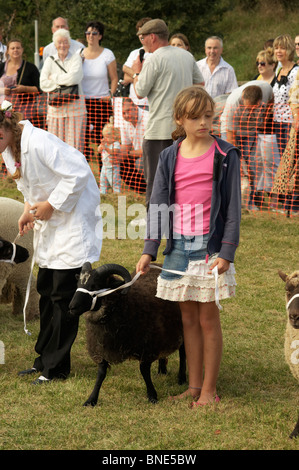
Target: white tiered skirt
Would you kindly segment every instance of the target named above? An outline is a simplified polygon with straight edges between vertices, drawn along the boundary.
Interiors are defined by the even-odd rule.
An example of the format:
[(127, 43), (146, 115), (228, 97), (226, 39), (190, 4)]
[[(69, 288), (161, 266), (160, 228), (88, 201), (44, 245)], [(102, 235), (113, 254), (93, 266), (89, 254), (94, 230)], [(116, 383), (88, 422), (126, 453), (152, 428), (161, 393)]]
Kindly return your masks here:
[[(166, 280), (161, 278), (161, 276), (158, 277), (157, 290), (156, 296), (162, 299), (166, 300), (183, 302), (185, 301), (208, 302), (215, 301), (215, 293), (216, 287), (215, 282), (215, 278), (213, 274), (208, 274), (209, 268), (217, 257), (217, 255), (213, 255), (207, 264), (205, 260), (194, 261), (190, 261), (185, 275), (178, 279), (172, 280)], [(235, 268), (232, 262), (228, 271), (218, 276), (218, 284), (219, 300), (221, 300), (235, 296), (236, 281), (235, 278)]]

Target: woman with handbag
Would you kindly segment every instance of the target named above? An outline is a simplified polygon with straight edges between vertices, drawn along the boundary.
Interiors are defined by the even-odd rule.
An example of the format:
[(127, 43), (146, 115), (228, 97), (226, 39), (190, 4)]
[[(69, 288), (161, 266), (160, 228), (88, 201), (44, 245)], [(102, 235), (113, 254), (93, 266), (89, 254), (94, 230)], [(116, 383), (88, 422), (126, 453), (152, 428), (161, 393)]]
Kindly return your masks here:
[(22, 113), (24, 119), (29, 119), (34, 125), (38, 125), (35, 109), (35, 99), (36, 95), (39, 91), (39, 78), (40, 76), (38, 68), (33, 64), (23, 59), (23, 49), (22, 42), (18, 39), (12, 39), (7, 43), (6, 58), (7, 58), (5, 62), (0, 63), (0, 94), (12, 102), (15, 110)]
[(54, 134), (67, 143), (82, 152), (84, 148), (84, 139), (86, 120), (86, 109), (81, 84), (83, 75), (81, 54), (75, 53), (72, 56), (69, 52), (71, 38), (68, 30), (62, 29), (58, 29), (53, 35), (53, 41), (57, 49), (57, 53), (47, 58), (41, 71), (40, 80), (40, 86), (43, 91), (48, 93), (48, 106), (47, 117), (48, 131)]

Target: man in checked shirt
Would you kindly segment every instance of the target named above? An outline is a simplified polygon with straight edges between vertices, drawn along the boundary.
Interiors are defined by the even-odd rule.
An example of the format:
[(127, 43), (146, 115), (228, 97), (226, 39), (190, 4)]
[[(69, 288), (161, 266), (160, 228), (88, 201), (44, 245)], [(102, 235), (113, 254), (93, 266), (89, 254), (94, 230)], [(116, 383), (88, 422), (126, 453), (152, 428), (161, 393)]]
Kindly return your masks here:
[(214, 98), (214, 97), (232, 92), (238, 85), (235, 73), (234, 68), (222, 58), (223, 47), (223, 43), (222, 39), (216, 36), (210, 36), (205, 43), (205, 48), (206, 58), (197, 61), (197, 64), (204, 78), (205, 86), (206, 91)]

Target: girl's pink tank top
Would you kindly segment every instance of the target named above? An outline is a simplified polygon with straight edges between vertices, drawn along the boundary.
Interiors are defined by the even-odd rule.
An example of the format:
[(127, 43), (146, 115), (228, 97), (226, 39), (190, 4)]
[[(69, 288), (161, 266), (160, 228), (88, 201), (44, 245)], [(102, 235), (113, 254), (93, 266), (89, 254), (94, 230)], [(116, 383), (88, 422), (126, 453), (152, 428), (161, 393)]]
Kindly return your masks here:
[(184, 158), (181, 154), (179, 148), (175, 170), (175, 199), (174, 222), (174, 231), (184, 235), (201, 235), (209, 233), (209, 226), (212, 190), (213, 172), (213, 167), (215, 148), (215, 141), (206, 153), (198, 157), (192, 158)]

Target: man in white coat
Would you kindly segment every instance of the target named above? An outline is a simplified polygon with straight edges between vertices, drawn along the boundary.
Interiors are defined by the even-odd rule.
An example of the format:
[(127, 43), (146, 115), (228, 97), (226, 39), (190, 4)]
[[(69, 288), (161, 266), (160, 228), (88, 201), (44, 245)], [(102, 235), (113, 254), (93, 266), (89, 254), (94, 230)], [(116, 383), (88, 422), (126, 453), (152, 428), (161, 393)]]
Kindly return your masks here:
[[(24, 196), (25, 204), (24, 212), (19, 221), (19, 230), (21, 235), (27, 234), (28, 230), (34, 229), (34, 258), (39, 267), (37, 282), (37, 288), (40, 295), (40, 331), (35, 348), (38, 355), (31, 368), (18, 373), (22, 375), (40, 373), (40, 377), (32, 383), (37, 384), (45, 383), (55, 378), (66, 378), (70, 372), (70, 352), (78, 330), (78, 321), (68, 315), (68, 306), (77, 286), (77, 278), (84, 262), (88, 261), (92, 263), (99, 260), (102, 242), (102, 224), (100, 210), (100, 195), (95, 179), (85, 158), (80, 152), (44, 130), (33, 127), (29, 121), (17, 121), (17, 113), (0, 110), (0, 148), (7, 170), (16, 180), (17, 186)], [(16, 150), (19, 139), (20, 153)]]

